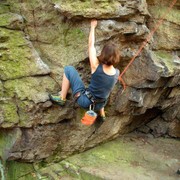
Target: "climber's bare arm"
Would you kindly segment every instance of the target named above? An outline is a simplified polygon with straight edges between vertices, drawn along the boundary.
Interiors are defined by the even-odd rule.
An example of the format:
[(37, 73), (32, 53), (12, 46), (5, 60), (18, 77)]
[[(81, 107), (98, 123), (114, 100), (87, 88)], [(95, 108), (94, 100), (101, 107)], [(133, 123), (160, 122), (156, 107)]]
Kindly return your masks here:
[(88, 47), (89, 57), (91, 69), (91, 73), (95, 72), (96, 69), (99, 63), (99, 62), (96, 56), (96, 50), (94, 45), (95, 41), (95, 29), (97, 25), (97, 20), (91, 20), (91, 27), (89, 37), (89, 42)]

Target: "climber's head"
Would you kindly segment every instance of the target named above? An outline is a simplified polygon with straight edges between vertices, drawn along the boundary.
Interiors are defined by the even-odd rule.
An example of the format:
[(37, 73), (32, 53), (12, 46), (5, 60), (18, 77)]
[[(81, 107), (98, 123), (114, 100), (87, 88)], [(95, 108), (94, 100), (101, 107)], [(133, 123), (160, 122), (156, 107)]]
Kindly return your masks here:
[(107, 43), (109, 44), (106, 44), (103, 48), (99, 57), (98, 58), (98, 59), (100, 63), (108, 65), (108, 66), (117, 64), (120, 60), (120, 53), (116, 45), (112, 43)]

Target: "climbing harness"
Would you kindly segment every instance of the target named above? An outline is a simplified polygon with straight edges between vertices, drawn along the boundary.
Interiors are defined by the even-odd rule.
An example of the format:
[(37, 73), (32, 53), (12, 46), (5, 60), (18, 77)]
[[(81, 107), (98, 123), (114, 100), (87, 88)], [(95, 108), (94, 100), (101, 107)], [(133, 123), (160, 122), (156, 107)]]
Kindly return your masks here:
[(94, 98), (94, 97), (88, 89), (86, 89), (86, 91), (82, 94), (85, 94), (90, 101), (92, 102), (89, 107), (89, 110), (85, 112), (85, 114), (81, 120), (82, 124), (87, 125), (88, 125), (88, 126), (93, 124), (95, 121), (97, 117), (97, 113), (94, 111), (95, 107), (96, 104), (99, 103), (105, 103), (106, 101), (106, 99), (98, 99)]
[(92, 103), (95, 107), (96, 102), (97, 103), (102, 103), (106, 101), (106, 99), (101, 98), (103, 99), (98, 99), (93, 96), (91, 92), (87, 89), (86, 89), (85, 93), (84, 93)]
[(137, 56), (138, 56), (149, 41), (153, 36), (154, 34), (163, 22), (167, 14), (170, 14), (169, 13), (170, 11), (177, 1), (178, 0), (173, 0), (168, 9), (166, 13), (166, 14), (165, 14), (161, 17), (157, 23), (158, 24), (154, 27), (155, 28), (151, 30), (149, 35), (148, 36), (144, 42), (143, 40), (143, 42), (139, 49), (134, 56), (130, 61), (128, 64), (119, 76), (118, 78), (121, 83), (122, 83), (123, 87), (123, 92), (126, 88), (126, 85), (123, 79), (122, 78), (122, 77), (129, 67), (133, 62)]

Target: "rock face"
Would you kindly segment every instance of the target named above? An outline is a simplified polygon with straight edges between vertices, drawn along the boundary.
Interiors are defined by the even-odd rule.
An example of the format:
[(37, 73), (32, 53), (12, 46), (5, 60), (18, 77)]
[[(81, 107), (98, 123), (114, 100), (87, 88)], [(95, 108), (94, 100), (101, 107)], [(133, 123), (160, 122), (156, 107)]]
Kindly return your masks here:
[(71, 154), (83, 151), (122, 134), (130, 132), (136, 129), (145, 133), (151, 132), (155, 136), (165, 136), (180, 137), (180, 71), (179, 48), (180, 15), (179, 11), (180, 3), (176, 3), (170, 13), (166, 15), (163, 25), (158, 29), (153, 38), (129, 68), (123, 77), (127, 85), (126, 91), (122, 93), (122, 86), (118, 83), (111, 95), (106, 108), (108, 116), (104, 123), (98, 120), (93, 126), (89, 127), (84, 126), (79, 122), (85, 111), (74, 106), (70, 96), (64, 109), (49, 102), (48, 93), (58, 93), (62, 79), (63, 68), (67, 65), (75, 65), (86, 85), (89, 81), (90, 75), (87, 48), (88, 36), (90, 24), (88, 19), (95, 18), (99, 19), (96, 31), (96, 48), (99, 53), (106, 42), (112, 41), (118, 44), (122, 57), (118, 67), (121, 71), (129, 62), (155, 25), (160, 17), (164, 16), (171, 1), (167, 0), (163, 2), (146, 0), (141, 1), (137, 0), (129, 1), (121, 0), (111, 2), (107, 0), (82, 1), (40, 0), (35, 0), (28, 2), (17, 0), (3, 0), (0, 4), (0, 141), (2, 145), (0, 149), (0, 155), (2, 159), (16, 159), (30, 162), (44, 159), (48, 161), (62, 159)]
[(130, 134), (119, 137), (113, 140), (81, 153), (73, 155), (60, 162), (51, 162), (50, 164), (42, 162), (36, 163), (26, 163), (14, 161), (10, 161), (6, 162), (6, 164), (8, 171), (3, 173), (7, 180), (16, 179), (35, 180), (40, 179), (69, 180), (75, 180), (94, 179), (98, 180), (109, 179), (113, 180), (122, 179), (135, 180), (133, 179), (144, 180), (160, 179), (171, 180), (177, 180), (179, 176), (178, 174), (180, 151), (178, 151), (180, 143), (177, 139), (158, 137), (160, 138), (152, 138), (149, 134), (147, 135), (139, 133), (130, 133)]

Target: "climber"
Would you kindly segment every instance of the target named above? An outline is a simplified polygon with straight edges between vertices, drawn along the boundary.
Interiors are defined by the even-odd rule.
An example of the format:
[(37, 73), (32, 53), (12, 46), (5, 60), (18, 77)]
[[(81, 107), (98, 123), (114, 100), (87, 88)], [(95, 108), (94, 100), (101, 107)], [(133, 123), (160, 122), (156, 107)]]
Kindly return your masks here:
[(120, 53), (117, 47), (113, 43), (109, 43), (104, 46), (99, 57), (96, 56), (96, 51), (94, 43), (95, 43), (95, 29), (97, 25), (97, 20), (93, 19), (91, 22), (91, 26), (89, 36), (89, 41), (88, 48), (91, 72), (91, 80), (88, 88), (85, 88), (84, 84), (75, 68), (72, 66), (65, 66), (62, 83), (62, 88), (60, 96), (49, 95), (50, 99), (61, 106), (65, 105), (67, 93), (70, 88), (72, 89), (73, 96), (80, 107), (87, 109), (91, 106), (93, 106), (94, 111), (99, 111), (101, 119), (105, 120), (105, 113), (104, 108), (107, 102), (109, 95), (118, 79), (119, 74), (119, 70), (113, 67), (118, 63), (120, 59)]

